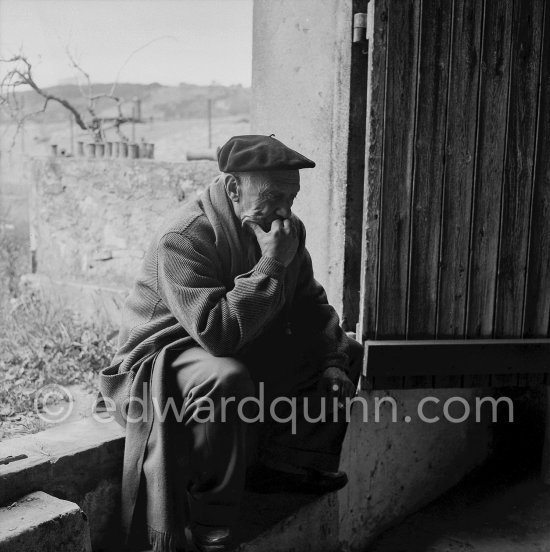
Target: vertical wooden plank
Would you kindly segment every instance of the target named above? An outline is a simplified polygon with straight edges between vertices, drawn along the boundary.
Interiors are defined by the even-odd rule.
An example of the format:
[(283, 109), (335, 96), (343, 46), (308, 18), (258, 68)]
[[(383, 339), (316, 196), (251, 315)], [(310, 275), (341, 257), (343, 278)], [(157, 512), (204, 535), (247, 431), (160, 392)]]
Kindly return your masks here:
[[(365, 160), (365, 180), (363, 214), (363, 233), (361, 263), (361, 294), (359, 324), (357, 329), (358, 337), (363, 341), (376, 338), (376, 317), (378, 286), (380, 204), (383, 166), (382, 161), (383, 157), (385, 97), (387, 46), (387, 7), (386, 0), (372, 0), (369, 6), (369, 26), (368, 30), (369, 48), (369, 65), (367, 91), (367, 110)], [(362, 389), (369, 389), (368, 375), (363, 367)]]
[[(421, 6), (419, 68), (414, 160), (414, 169), (412, 193), (407, 318), (407, 339), (434, 338), (436, 330), (436, 320), (442, 187), (445, 152), (445, 128), (447, 108), (448, 74), (452, 3), (447, 0), (423, 0)], [(405, 388), (431, 388), (433, 383), (431, 376), (413, 376), (405, 378)]]
[(537, 116), (541, 41), (544, 0), (531, 0), (527, 2), (516, 2), (514, 9), (511, 55), (511, 74), (507, 140), (505, 158), (498, 271), (495, 328), (495, 337), (522, 337), (523, 313), (533, 175), (533, 169)]
[(485, 374), (478, 374), (474, 375), (464, 375), (460, 386), (465, 388), (486, 387), (490, 386), (490, 376)]
[(519, 384), (519, 380), (520, 374), (493, 374), (491, 380), (491, 387), (517, 387)]
[(408, 288), (407, 338), (411, 339), (434, 338), (436, 331), (436, 320), (442, 187), (445, 153), (445, 125), (446, 121), (449, 50), (452, 3), (447, 0), (423, 0), (422, 5), (418, 94), (411, 218), (410, 274)]
[[(451, 47), (446, 134), (446, 158), (444, 168), (440, 251), (439, 286), (437, 302), (437, 338), (464, 338), (467, 292), (467, 270), (469, 254), (469, 234), (473, 183), (477, 118), (477, 108), (481, 47), (481, 33), (483, 17), (483, 0), (455, 0), (453, 5)], [(434, 383), (435, 387), (460, 387), (463, 382), (459, 376), (436, 376)], [(472, 386), (488, 385), (488, 376), (469, 377)]]
[(361, 308), (358, 333), (363, 340), (376, 338), (376, 317), (378, 282), (379, 250), (379, 230), (381, 206), (380, 204), (383, 167), (382, 163), (383, 155), (386, 72), (387, 26), (387, 7), (386, 0), (374, 0), (369, 6), (369, 21), (372, 21), (372, 33), (369, 50), (369, 78), (367, 94), (367, 112), (365, 189), (363, 214), (363, 237), (361, 269), (362, 278), (361, 287)]
[(464, 337), (467, 288), (467, 271), (469, 251), (469, 235), (474, 167), (481, 42), (481, 27), (483, 16), (483, 0), (455, 0), (454, 4), (446, 140), (446, 158), (444, 176), (438, 304), (437, 337), (442, 338)]
[(412, 0), (403, 0), (398, 2), (390, 2), (388, 6), (388, 59), (392, 61), (387, 64), (385, 127), (382, 194), (382, 217), (380, 233), (380, 251), (379, 290), (377, 316), (377, 334), (379, 338), (404, 337), (406, 330), (406, 296), (408, 273), (410, 210), (413, 162), (413, 146), (414, 142), (420, 2)]
[(519, 374), (518, 386), (522, 387), (529, 386), (533, 386), (545, 384), (544, 383), (545, 374), (541, 373), (539, 374)]
[[(359, 314), (361, 270), (361, 250), (363, 215), (363, 195), (365, 176), (366, 110), (367, 106), (368, 70), (368, 55), (363, 53), (365, 46), (359, 43), (351, 45), (351, 60), (349, 82), (350, 89), (349, 106), (349, 122), (347, 172), (344, 240), (344, 266), (342, 326), (346, 331), (356, 331)], [(352, 13), (368, 13), (368, 0), (352, 0)]]
[(528, 272), (525, 305), (524, 337), (543, 337), (549, 335), (550, 305), (550, 124), (550, 7), (546, 1), (545, 8), (543, 39), (543, 48), (541, 62), (541, 85), (538, 115), (537, 141), (534, 174), (535, 172), (528, 267)]
[(476, 156), (476, 172), (474, 186), (473, 216), (471, 236), (471, 256), (469, 270), (467, 337), (491, 337), (493, 333), (497, 264), (506, 128), (510, 66), (510, 48), (513, 6), (513, 0), (496, 1), (488, 0), (485, 6), (482, 52), (482, 66), (479, 101), (478, 137)]

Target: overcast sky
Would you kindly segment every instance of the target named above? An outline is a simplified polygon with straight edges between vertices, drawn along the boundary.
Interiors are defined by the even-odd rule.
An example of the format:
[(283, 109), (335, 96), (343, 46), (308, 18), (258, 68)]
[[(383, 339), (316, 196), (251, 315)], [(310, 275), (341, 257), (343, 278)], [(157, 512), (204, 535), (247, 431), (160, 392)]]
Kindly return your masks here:
[(175, 84), (182, 82), (208, 84), (214, 81), (224, 84), (242, 84), (249, 87), (251, 80), (252, 31), (252, 0), (0, 0), (0, 55), (4, 58), (21, 50), (33, 61), (36, 80), (46, 86), (73, 79), (75, 74), (65, 51), (67, 47), (95, 82), (112, 82), (120, 71), (119, 82)]

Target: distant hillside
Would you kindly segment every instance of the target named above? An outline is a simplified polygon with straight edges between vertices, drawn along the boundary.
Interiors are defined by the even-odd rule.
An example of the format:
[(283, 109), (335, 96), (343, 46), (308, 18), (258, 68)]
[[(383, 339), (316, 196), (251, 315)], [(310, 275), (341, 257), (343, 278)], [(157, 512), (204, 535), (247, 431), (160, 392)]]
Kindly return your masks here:
[[(212, 117), (221, 117), (239, 115), (248, 118), (250, 107), (250, 89), (240, 85), (228, 86), (217, 85), (205, 86), (182, 83), (178, 86), (165, 86), (155, 83), (146, 85), (140, 84), (118, 83), (114, 93), (125, 100), (123, 113), (128, 116), (132, 115), (132, 98), (138, 98), (141, 102), (141, 119), (170, 120), (203, 118), (207, 116), (207, 99), (212, 98)], [(72, 84), (51, 87), (44, 90), (70, 101), (85, 116), (87, 100), (83, 97), (79, 86)], [(68, 120), (68, 112), (56, 102), (50, 102), (47, 111), (38, 118), (46, 123)], [(44, 100), (33, 91), (18, 92), (18, 97), (25, 107), (25, 112), (41, 110)], [(97, 109), (98, 114), (105, 117), (114, 115), (113, 102), (108, 100), (101, 100)], [(113, 84), (106, 83), (93, 85), (93, 94), (109, 92)]]

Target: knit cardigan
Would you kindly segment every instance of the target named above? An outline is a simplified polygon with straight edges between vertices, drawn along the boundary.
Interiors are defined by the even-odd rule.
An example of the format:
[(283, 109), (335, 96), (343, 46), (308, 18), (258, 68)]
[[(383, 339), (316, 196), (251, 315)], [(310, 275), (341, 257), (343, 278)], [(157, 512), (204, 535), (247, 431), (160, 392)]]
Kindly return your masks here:
[[(324, 288), (314, 279), (311, 258), (305, 246), (305, 227), (296, 216), (295, 222), (300, 228), (299, 248), (292, 262), (286, 267), (275, 259), (262, 255), (254, 236), (243, 230), (225, 190), (222, 175), (207, 188), (200, 198), (181, 207), (154, 235), (131, 293), (125, 302), (117, 352), (110, 367), (103, 371), (100, 378), (100, 390), (116, 404), (115, 419), (127, 427), (123, 474), (122, 511), (123, 527), (127, 535), (131, 532), (147, 441), (153, 424), (148, 420), (126, 424), (125, 416), (140, 417), (130, 397), (143, 397), (149, 404), (154, 396), (161, 409), (170, 395), (162, 365), (172, 349), (198, 345), (216, 357), (236, 355), (266, 336), (276, 336), (286, 332), (309, 342), (320, 371), (329, 365), (347, 369), (348, 338), (340, 327), (337, 313), (328, 303)], [(181, 525), (181, 520), (172, 519), (170, 500), (172, 481), (170, 477), (169, 438), (167, 434), (156, 438), (156, 442), (165, 443), (166, 450), (160, 455), (159, 468), (166, 473), (164, 489), (158, 489), (159, 508), (166, 513), (164, 518), (149, 530), (156, 551), (175, 550), (174, 525)]]

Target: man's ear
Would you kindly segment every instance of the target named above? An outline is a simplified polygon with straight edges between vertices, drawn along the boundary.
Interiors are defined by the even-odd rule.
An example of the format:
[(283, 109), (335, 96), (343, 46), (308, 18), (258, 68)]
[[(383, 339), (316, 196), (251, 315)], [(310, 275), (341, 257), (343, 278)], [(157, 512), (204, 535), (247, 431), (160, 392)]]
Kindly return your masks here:
[(240, 198), (240, 193), (239, 184), (237, 178), (233, 175), (228, 173), (224, 175), (224, 184), (228, 197), (234, 202), (238, 202)]

